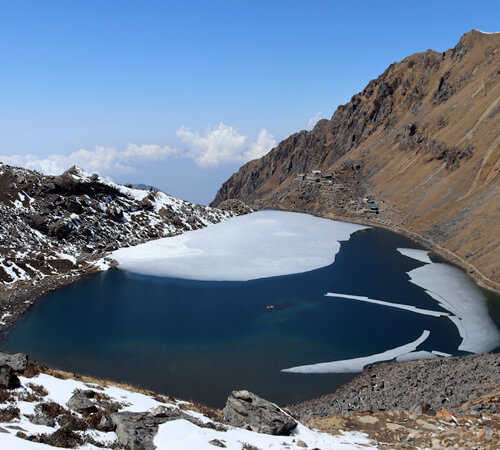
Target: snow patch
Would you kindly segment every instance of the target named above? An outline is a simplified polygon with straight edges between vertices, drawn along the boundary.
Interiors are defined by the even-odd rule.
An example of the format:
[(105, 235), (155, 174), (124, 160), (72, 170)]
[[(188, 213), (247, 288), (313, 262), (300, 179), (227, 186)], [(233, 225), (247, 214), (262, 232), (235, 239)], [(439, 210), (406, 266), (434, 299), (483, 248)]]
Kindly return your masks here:
[(94, 265), (99, 271), (106, 271), (110, 269), (111, 267), (111, 262), (106, 258), (102, 258), (95, 262)]
[(73, 256), (66, 253), (59, 252), (55, 252), (56, 255), (61, 259), (69, 260), (73, 265), (76, 265), (77, 263), (77, 259)]
[(233, 450), (241, 450), (244, 443), (251, 444), (252, 448), (267, 449), (278, 449), (283, 448), (298, 449), (302, 448), (296, 444), (300, 439), (307, 444), (308, 448), (337, 449), (359, 449), (374, 448), (366, 435), (358, 432), (348, 432), (335, 436), (313, 431), (299, 424), (292, 436), (275, 436), (253, 432), (237, 428), (231, 428), (226, 431), (218, 431), (207, 428), (200, 428), (188, 421), (182, 419), (161, 424), (154, 440), (156, 447), (160, 449), (190, 450), (194, 449), (201, 450), (213, 450), (215, 446), (208, 442), (215, 439), (224, 443), (226, 448)]
[(340, 241), (348, 240), (352, 233), (368, 227), (319, 218), (305, 214), (277, 211), (261, 211), (252, 214), (236, 217), (200, 230), (188, 232), (178, 236), (161, 239), (132, 247), (116, 250), (112, 255), (122, 270), (148, 275), (200, 280), (233, 281), (244, 281), (261, 278), (305, 272), (332, 264), (340, 247)]
[(408, 344), (388, 350), (382, 353), (372, 355), (358, 358), (313, 364), (294, 367), (282, 370), (282, 372), (301, 373), (351, 373), (362, 372), (365, 366), (378, 362), (391, 360), (416, 350), (418, 346), (426, 340), (431, 332), (425, 329), (421, 336), (414, 341)]

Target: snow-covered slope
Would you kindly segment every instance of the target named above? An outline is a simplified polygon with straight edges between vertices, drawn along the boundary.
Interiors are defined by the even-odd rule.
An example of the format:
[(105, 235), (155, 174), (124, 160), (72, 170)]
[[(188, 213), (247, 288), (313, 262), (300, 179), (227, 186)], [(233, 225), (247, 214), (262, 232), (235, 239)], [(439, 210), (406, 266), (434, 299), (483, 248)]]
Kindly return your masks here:
[[(276, 436), (254, 432), (224, 424), (216, 411), (187, 402), (156, 394), (134, 391), (126, 387), (86, 380), (63, 378), (43, 373), (30, 378), (20, 377), (21, 386), (14, 389), (0, 389), (1, 393), (9, 397), (0, 404), (0, 449), (50, 449), (56, 443), (83, 449), (112, 448), (140, 448), (133, 446), (133, 441), (140, 434), (144, 448), (195, 450), (212, 449), (219, 447), (238, 450), (245, 449), (296, 449), (305, 448), (338, 449), (358, 449), (375, 448), (374, 443), (360, 432), (342, 432), (332, 435), (315, 431), (299, 423), (290, 436)], [(75, 402), (74, 393), (85, 391), (86, 404)], [(121, 418), (127, 418), (128, 423), (122, 423)]]

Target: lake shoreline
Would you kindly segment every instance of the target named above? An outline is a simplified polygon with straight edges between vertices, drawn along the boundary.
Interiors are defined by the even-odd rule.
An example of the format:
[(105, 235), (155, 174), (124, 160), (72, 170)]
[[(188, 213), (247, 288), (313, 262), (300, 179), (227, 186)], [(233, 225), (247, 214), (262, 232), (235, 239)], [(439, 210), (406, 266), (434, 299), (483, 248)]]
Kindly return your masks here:
[[(36, 283), (31, 280), (17, 283), (14, 289), (6, 285), (0, 285), (0, 296), (8, 299), (8, 306), (4, 305), (0, 313), (0, 334), (5, 331), (41, 297), (48, 293), (83, 280), (101, 271), (94, 264), (95, 260), (87, 260), (87, 266), (77, 271), (73, 271), (48, 277)], [(385, 229), (408, 238), (420, 245), (444, 258), (447, 262), (464, 270), (476, 285), (496, 294), (500, 294), (500, 284), (489, 279), (476, 267), (464, 260), (454, 253), (412, 231), (400, 226), (389, 223), (375, 222), (357, 217), (346, 217), (332, 213), (317, 214), (312, 212), (302, 212), (306, 214), (310, 214), (322, 218)], [(111, 252), (100, 255), (105, 258), (110, 256)], [(368, 231), (360, 230), (352, 234)], [(116, 268), (116, 263), (111, 266)]]
[(373, 215), (373, 220), (366, 219), (355, 216), (336, 214), (333, 212), (320, 212), (283, 209), (285, 211), (299, 212), (333, 220), (385, 229), (408, 238), (420, 245), (444, 258), (447, 262), (464, 270), (473, 281), (477, 285), (496, 294), (500, 294), (500, 283), (490, 279), (483, 274), (480, 269), (462, 258), (450, 250), (445, 248), (431, 240), (424, 237), (419, 234), (400, 225), (394, 224), (385, 219), (382, 222), (377, 216)]
[[(0, 332), (2, 334), (24, 314), (28, 311), (35, 301), (42, 297), (49, 292), (59, 289), (84, 280), (93, 275), (99, 273), (99, 269), (88, 260), (88, 265), (77, 271), (64, 274), (59, 274), (43, 280), (36, 285), (25, 282), (21, 289), (17, 289), (15, 293), (10, 293), (9, 298), (9, 304), (14, 306), (8, 311), (11, 315), (2, 319), (4, 323), (0, 323)], [(423, 238), (400, 227), (384, 226), (378, 223), (374, 224), (368, 220), (364, 221), (357, 221), (351, 223), (358, 223), (376, 228), (383, 228), (409, 238), (414, 242), (429, 249), (430, 244)], [(429, 251), (433, 251), (449, 260), (449, 256), (435, 246)], [(339, 220), (342, 218), (336, 217), (320, 216), (335, 220)], [(451, 262), (463, 268), (459, 260)], [(483, 285), (479, 283), (480, 286), (488, 288), (494, 292), (500, 292)], [(393, 362), (388, 364), (399, 366), (401, 363)], [(475, 274), (468, 273), (476, 282)], [(362, 230), (352, 233), (355, 234), (368, 231), (366, 230)], [(343, 217), (342, 221), (347, 221)], [(1, 314), (5, 314), (4, 310)]]

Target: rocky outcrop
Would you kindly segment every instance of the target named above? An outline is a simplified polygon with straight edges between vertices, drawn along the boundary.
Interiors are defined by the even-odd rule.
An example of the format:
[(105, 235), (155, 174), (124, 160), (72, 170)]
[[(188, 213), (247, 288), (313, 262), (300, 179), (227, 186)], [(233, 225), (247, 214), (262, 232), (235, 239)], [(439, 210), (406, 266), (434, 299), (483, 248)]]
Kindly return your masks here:
[(204, 423), (197, 419), (177, 409), (162, 407), (158, 407), (149, 412), (120, 412), (112, 415), (111, 419), (114, 425), (118, 443), (130, 450), (153, 450), (156, 448), (153, 442), (158, 430), (158, 425), (171, 421), (183, 419), (191, 422), (200, 427), (209, 428), (215, 428), (215, 425), (211, 423)]
[(97, 408), (95, 402), (91, 400), (95, 397), (95, 391), (91, 390), (76, 390), (72, 396), (66, 404), (69, 408), (77, 412), (84, 414), (89, 414), (97, 411)]
[(17, 372), (24, 372), (31, 364), (29, 357), (25, 353), (9, 354), (0, 352), (0, 365), (7, 365)]
[[(312, 131), (301, 131), (290, 136), (260, 159), (249, 162), (223, 184), (211, 205), (218, 206), (230, 199), (239, 199), (254, 208), (273, 208), (312, 213), (321, 216), (358, 222), (379, 224), (421, 238), (422, 242), (467, 268), (487, 286), (500, 289), (500, 263), (496, 256), (500, 249), (500, 239), (491, 224), (498, 214), (500, 138), (500, 122), (497, 115), (500, 105), (500, 33), (487, 34), (474, 30), (462, 36), (456, 47), (442, 53), (430, 50), (410, 56), (390, 66), (377, 79), (370, 81), (363, 91), (353, 96), (347, 104), (339, 106), (330, 120), (320, 120)], [(368, 198), (379, 206), (379, 215), (373, 215), (369, 209)]]
[(274, 404), (261, 398), (256, 395), (245, 390), (240, 391), (233, 391), (227, 400), (226, 406), (223, 411), (225, 421), (230, 425), (261, 433), (276, 435), (289, 435), (291, 431), (297, 426), (297, 422), (289, 415)]
[(29, 359), (28, 355), (20, 353), (14, 354), (9, 354), (0, 352), (0, 388), (9, 389), (13, 389), (20, 386), (20, 381), (17, 375), (27, 373), (31, 370), (33, 365)]
[[(433, 414), (443, 408), (456, 411), (463, 404), (475, 398), (500, 390), (500, 353), (473, 355), (463, 357), (450, 357), (398, 363), (385, 363), (368, 367), (360, 375), (337, 389), (334, 393), (288, 407), (296, 416), (303, 420), (313, 417), (324, 417), (334, 414), (349, 414), (365, 411), (404, 411), (416, 413)], [(500, 404), (495, 401), (491, 403), (485, 402), (471, 403), (461, 410), (462, 414), (500, 413)]]
[(5, 364), (0, 366), (0, 388), (13, 389), (21, 385), (19, 379), (12, 368)]

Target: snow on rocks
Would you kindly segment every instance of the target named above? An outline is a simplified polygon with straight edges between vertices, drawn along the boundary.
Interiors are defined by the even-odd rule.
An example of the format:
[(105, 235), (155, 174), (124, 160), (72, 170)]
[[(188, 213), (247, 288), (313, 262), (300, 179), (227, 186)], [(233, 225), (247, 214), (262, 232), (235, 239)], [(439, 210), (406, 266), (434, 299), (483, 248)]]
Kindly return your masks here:
[(340, 241), (348, 240), (351, 234), (367, 227), (353, 224), (315, 217), (311, 215), (279, 211), (261, 211), (236, 217), (213, 226), (181, 235), (163, 239), (133, 247), (120, 249), (111, 254), (121, 269), (141, 274), (199, 280), (240, 281), (304, 272), (332, 264), (340, 247)]
[[(138, 392), (131, 388), (113, 385), (93, 379), (71, 379), (68, 374), (53, 372), (53, 374), (39, 373), (31, 377), (20, 374), (21, 387), (0, 390), (0, 448), (19, 449), (34, 449), (55, 448), (51, 445), (88, 449), (102, 448), (183, 449), (211, 449), (216, 445), (230, 449), (257, 448), (263, 449), (282, 448), (297, 449), (306, 446), (310, 448), (335, 449), (374, 448), (374, 442), (361, 433), (347, 432), (334, 435), (314, 431), (295, 421), (275, 405), (269, 404), (282, 413), (294, 425), (290, 436), (276, 436), (247, 430), (244, 422), (238, 427), (222, 422), (220, 413), (194, 404), (147, 392)], [(13, 355), (5, 355), (8, 359)]]

